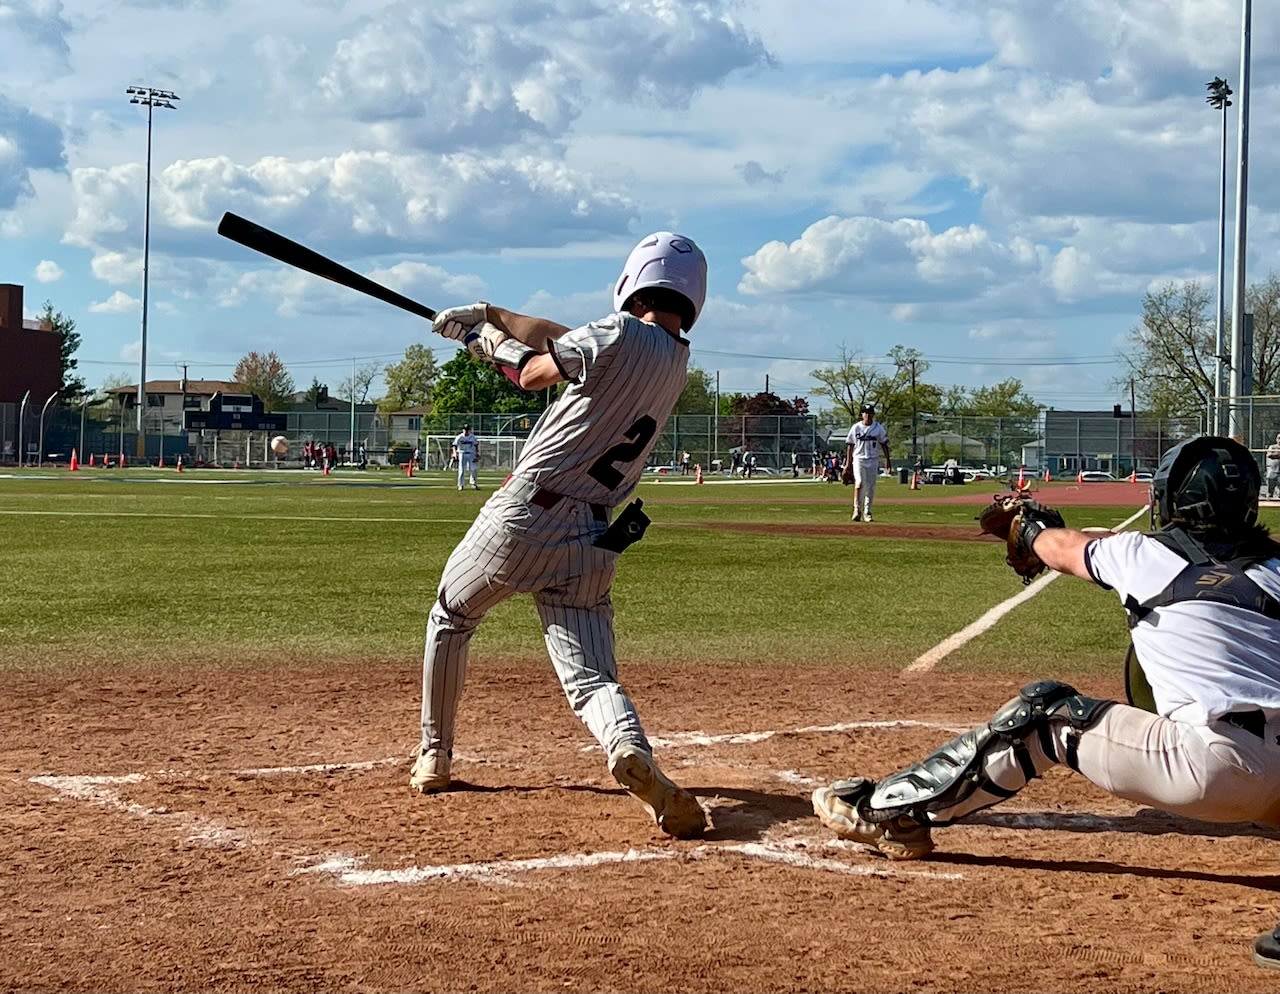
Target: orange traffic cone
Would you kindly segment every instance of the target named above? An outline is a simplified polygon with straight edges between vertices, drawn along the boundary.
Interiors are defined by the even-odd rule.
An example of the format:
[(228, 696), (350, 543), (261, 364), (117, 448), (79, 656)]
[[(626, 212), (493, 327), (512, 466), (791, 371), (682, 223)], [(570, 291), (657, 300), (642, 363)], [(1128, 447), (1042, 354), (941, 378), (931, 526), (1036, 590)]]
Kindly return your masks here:
[(1136, 467), (1131, 473), (1128, 479), (1128, 482), (1133, 483), (1137, 483), (1137, 478)]
[(233, 460), (233, 470), (239, 470), (239, 464), (238, 457)]
[(1017, 483), (1017, 489), (1021, 490), (1026, 489), (1025, 470), (1025, 466), (1020, 466)]
[(181, 454), (179, 454), (176, 461), (176, 473), (183, 473), (183, 458)]
[(119, 468), (126, 468), (126, 458), (124, 453), (122, 452), (119, 459)]
[(157, 463), (158, 468), (164, 468), (164, 458), (162, 453), (161, 453), (158, 460), (158, 465)]
[(95, 458), (93, 453), (91, 453), (88, 465), (93, 468), (95, 464)]
[(1079, 470), (1077, 476), (1077, 483), (1082, 485), (1084, 481), (1084, 474), (1083, 470)]
[(1047, 483), (1051, 481), (1051, 475), (1050, 471), (1047, 467), (1044, 472), (1043, 480)]
[(79, 465), (77, 449), (73, 447), (70, 459), (69, 468), (70, 471), (78, 471)]
[(914, 490), (920, 490), (920, 475), (918, 471), (913, 473), (909, 489)]
[(414, 464), (412, 460), (407, 462), (405, 468), (405, 473), (408, 478), (413, 478), (414, 474)]
[(700, 464), (697, 464), (695, 468), (695, 484), (704, 484), (704, 479), (703, 472)]

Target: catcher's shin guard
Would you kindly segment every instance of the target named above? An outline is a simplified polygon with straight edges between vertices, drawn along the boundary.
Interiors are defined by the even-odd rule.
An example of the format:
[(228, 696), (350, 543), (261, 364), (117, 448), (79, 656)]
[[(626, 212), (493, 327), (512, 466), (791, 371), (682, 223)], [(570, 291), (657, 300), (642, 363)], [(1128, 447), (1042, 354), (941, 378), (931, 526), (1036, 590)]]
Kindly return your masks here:
[(1054, 764), (1064, 763), (1076, 770), (1076, 745), (1080, 732), (1094, 724), (1113, 701), (1085, 697), (1065, 683), (1045, 679), (1027, 685), (986, 724), (963, 733), (921, 761), (878, 782), (874, 791), (859, 806), (859, 813), (870, 822), (885, 822), (904, 815), (935, 825), (943, 825), (1012, 796)]

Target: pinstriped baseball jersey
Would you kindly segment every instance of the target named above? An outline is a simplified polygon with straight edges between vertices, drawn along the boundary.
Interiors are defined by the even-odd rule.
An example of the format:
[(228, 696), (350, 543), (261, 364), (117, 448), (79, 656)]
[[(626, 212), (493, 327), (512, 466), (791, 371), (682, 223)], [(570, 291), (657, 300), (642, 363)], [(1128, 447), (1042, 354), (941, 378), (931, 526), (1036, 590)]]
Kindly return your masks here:
[(533, 596), (549, 656), (571, 707), (609, 756), (626, 746), (651, 751), (634, 705), (618, 682), (611, 593), (618, 553), (594, 545), (607, 526), (598, 506), (616, 507), (634, 490), (658, 433), (684, 387), (689, 357), (688, 342), (631, 316), (615, 314), (564, 334), (550, 346), (550, 354), (568, 385), (538, 421), (508, 482), (490, 497), (447, 562), (428, 618), (423, 661), (422, 749), (451, 751), (467, 669), (470, 639), (489, 610), (518, 593)]
[(658, 433), (686, 384), (689, 342), (674, 337), (659, 327), (620, 313), (571, 331), (552, 344), (550, 353), (568, 385), (538, 421), (514, 469), (514, 475), (564, 495), (591, 503), (616, 506), (635, 488)]

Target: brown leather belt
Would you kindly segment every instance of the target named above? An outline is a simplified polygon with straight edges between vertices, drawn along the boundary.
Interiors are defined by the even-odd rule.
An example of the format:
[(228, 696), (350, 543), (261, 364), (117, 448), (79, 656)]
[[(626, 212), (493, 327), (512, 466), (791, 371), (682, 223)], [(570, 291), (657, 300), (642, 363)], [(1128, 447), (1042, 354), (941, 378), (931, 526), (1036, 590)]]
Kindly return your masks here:
[[(568, 499), (566, 496), (539, 486), (529, 499), (530, 503), (545, 509), (553, 508), (563, 500)], [(593, 517), (597, 522), (608, 522), (608, 509), (601, 504), (588, 504)]]
[(1245, 712), (1234, 712), (1221, 716), (1220, 720), (1243, 730), (1261, 739), (1265, 737), (1266, 719), (1265, 713), (1261, 709)]

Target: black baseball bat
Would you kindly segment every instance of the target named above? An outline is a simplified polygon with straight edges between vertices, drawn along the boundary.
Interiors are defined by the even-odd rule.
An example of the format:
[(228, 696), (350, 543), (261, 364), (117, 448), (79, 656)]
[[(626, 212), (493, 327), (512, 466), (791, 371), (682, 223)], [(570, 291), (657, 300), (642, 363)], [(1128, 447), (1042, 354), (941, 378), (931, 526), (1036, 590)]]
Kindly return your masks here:
[(360, 292), (429, 320), (433, 320), (436, 314), (434, 310), (378, 283), (280, 234), (228, 211), (223, 216), (217, 228), (218, 234), (282, 262)]

